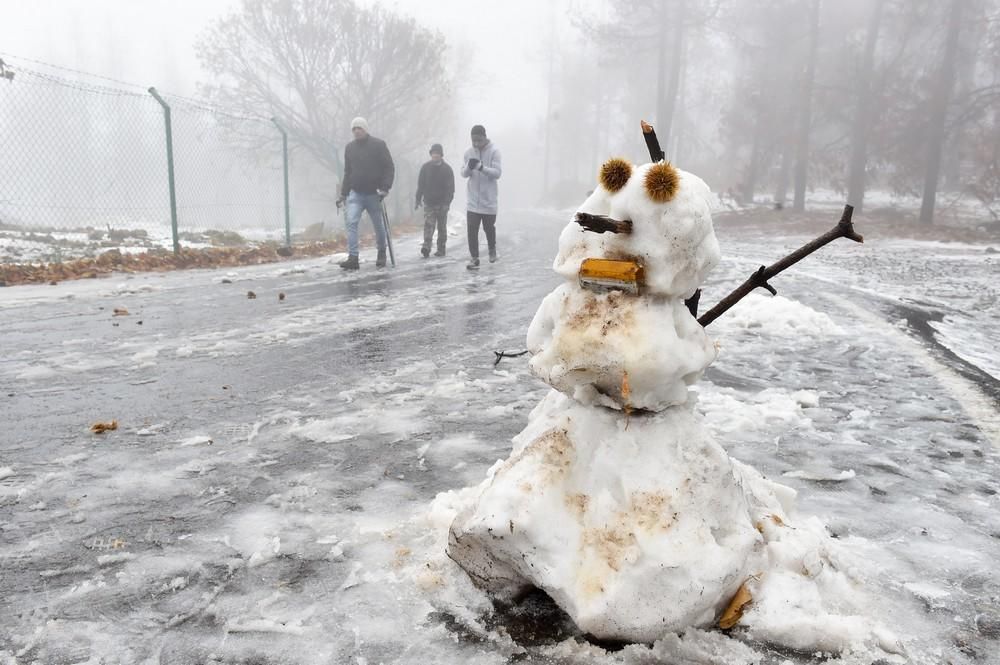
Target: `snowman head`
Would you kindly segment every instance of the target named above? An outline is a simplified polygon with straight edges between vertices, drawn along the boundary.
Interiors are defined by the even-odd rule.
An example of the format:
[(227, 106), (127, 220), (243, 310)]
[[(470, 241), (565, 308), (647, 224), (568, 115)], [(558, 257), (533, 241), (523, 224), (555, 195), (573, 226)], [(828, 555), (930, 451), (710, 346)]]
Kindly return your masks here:
[(583, 213), (629, 222), (629, 233), (597, 233), (584, 230), (579, 224), (570, 224), (560, 237), (560, 250), (553, 267), (568, 279), (577, 279), (583, 261), (591, 258), (632, 261), (642, 266), (645, 276), (645, 293), (689, 298), (720, 259), (719, 250), (712, 226), (710, 208), (711, 192), (703, 180), (664, 161), (637, 166), (621, 158), (612, 158), (603, 164), (598, 175), (600, 184), (578, 210)]

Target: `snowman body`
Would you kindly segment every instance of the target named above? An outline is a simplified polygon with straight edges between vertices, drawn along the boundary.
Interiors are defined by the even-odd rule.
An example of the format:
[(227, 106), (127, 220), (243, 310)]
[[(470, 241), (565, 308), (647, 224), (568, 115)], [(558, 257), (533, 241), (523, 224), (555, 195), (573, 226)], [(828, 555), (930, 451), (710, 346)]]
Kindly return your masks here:
[[(530, 414), (527, 426), (514, 440), (511, 457), (497, 462), (450, 525), (448, 554), (477, 584), (496, 598), (512, 600), (534, 587), (544, 590), (585, 632), (599, 638), (649, 643), (670, 632), (715, 625), (743, 585), (753, 588), (754, 604), (744, 621), (765, 638), (785, 631), (788, 593), (816, 604), (818, 624), (846, 625), (823, 607), (825, 589), (829, 589), (838, 610), (849, 606), (842, 596), (852, 585), (828, 555), (833, 548), (817, 520), (790, 529), (795, 492), (731, 458), (708, 433), (687, 390), (716, 357), (716, 348), (685, 304), (721, 258), (710, 217), (709, 189), (701, 179), (662, 162), (635, 168), (614, 159), (602, 169), (601, 186), (591, 194), (579, 211), (631, 222), (630, 233), (596, 233), (572, 221), (561, 234), (554, 270), (566, 280), (544, 299), (528, 330), (531, 371), (554, 388)], [(593, 260), (630, 265), (637, 281), (622, 289), (594, 287), (584, 274)]]

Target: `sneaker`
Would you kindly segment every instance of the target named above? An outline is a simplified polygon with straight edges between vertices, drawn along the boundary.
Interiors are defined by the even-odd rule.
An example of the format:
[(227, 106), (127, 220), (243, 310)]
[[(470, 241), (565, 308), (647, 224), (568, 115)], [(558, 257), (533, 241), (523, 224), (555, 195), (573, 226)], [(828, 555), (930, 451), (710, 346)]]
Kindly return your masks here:
[(480, 260), (477, 258), (472, 258), (466, 266), (468, 270), (475, 270), (479, 268), (480, 264)]
[(421, 254), (423, 258), (428, 258), (430, 254), (430, 252), (429, 248), (421, 248)]
[(435, 257), (445, 257), (446, 253), (444, 249), (438, 249), (434, 254)]
[(358, 270), (360, 266), (359, 265), (358, 255), (349, 255), (348, 259), (339, 263), (340, 268), (347, 270)]
[(494, 263), (498, 261), (498, 256), (495, 250), (490, 252), (489, 257), (489, 261), (490, 263)]
[(378, 252), (375, 266), (380, 268), (386, 266), (386, 249), (379, 249)]

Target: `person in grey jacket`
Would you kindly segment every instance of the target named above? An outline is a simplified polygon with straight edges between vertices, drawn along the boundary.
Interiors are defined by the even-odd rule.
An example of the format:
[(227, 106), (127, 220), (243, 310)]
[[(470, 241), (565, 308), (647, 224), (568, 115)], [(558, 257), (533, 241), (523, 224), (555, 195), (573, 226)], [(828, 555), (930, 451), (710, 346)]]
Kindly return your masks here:
[(470, 258), (467, 268), (473, 270), (479, 268), (479, 229), (482, 224), (487, 239), (490, 263), (497, 262), (496, 236), (495, 225), (497, 213), (498, 181), (502, 173), (501, 155), (499, 150), (487, 137), (485, 128), (481, 125), (475, 125), (471, 131), (472, 147), (465, 151), (461, 175), (467, 179), (467, 229)]

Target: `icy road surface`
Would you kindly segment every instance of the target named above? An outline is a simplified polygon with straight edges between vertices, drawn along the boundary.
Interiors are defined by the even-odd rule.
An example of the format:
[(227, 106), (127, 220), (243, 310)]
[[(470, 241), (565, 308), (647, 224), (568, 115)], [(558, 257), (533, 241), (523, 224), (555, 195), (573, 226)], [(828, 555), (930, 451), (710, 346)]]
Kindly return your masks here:
[[(398, 241), (399, 269), (377, 271), (369, 261), (358, 274), (344, 274), (328, 259), (219, 272), (201, 271), (0, 289), (0, 663), (498, 664), (503, 663), (1000, 663), (1000, 361), (1000, 257), (983, 246), (891, 240), (855, 244), (842, 240), (774, 281), (781, 297), (755, 295), (708, 328), (722, 352), (697, 389), (699, 409), (730, 454), (800, 491), (799, 512), (818, 515), (863, 564), (859, 571), (881, 603), (870, 612), (901, 638), (909, 656), (857, 653), (827, 661), (827, 655), (782, 652), (709, 630), (627, 647), (590, 644), (538, 597), (511, 611), (484, 617), (482, 601), (452, 585), (441, 553), (445, 522), (427, 511), (437, 493), (479, 483), (548, 389), (528, 374), (524, 357), (492, 367), (494, 349), (522, 349), (524, 333), (539, 302), (559, 281), (549, 269), (564, 218), (513, 212), (499, 223), (501, 262), (471, 274), (464, 269), (464, 237), (452, 237), (447, 260), (420, 260), (416, 239)], [(720, 219), (716, 228), (725, 258), (704, 290), (702, 310), (713, 304), (754, 269), (806, 241)], [(91, 423), (118, 419), (117, 431), (90, 434)]]

